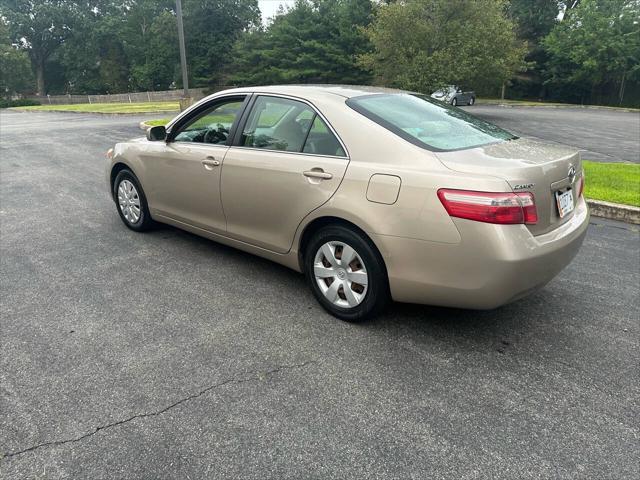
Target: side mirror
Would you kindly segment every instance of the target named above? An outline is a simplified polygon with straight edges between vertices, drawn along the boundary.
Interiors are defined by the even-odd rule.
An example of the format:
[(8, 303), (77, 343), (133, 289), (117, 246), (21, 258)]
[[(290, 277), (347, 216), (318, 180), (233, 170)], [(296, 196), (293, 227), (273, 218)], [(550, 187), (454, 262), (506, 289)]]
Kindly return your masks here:
[(165, 126), (153, 126), (146, 131), (146, 136), (149, 141), (162, 141), (166, 140), (167, 134)]

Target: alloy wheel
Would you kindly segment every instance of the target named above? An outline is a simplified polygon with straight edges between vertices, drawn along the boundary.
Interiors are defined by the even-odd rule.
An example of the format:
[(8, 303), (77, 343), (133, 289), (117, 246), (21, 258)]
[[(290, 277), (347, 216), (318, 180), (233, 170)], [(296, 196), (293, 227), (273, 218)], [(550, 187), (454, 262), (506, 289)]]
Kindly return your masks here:
[(349, 245), (340, 241), (330, 241), (321, 246), (316, 253), (314, 261), (314, 276), (317, 284), (323, 294), (332, 304), (344, 308), (352, 308), (358, 305), (364, 300), (368, 286), (368, 276), (365, 264), (359, 254)]

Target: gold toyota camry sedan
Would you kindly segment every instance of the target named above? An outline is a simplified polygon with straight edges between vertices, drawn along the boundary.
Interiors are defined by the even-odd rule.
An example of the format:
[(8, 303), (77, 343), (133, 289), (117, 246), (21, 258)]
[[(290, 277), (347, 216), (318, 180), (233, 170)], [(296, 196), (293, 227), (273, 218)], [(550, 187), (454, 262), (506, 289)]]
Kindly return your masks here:
[(156, 222), (165, 223), (266, 258), (303, 273), (320, 305), (338, 318), (349, 321), (363, 320), (379, 311), (389, 300), (476, 309), (493, 309), (543, 287), (571, 261), (581, 247), (590, 217), (583, 195), (584, 176), (579, 153), (571, 148), (520, 138), (460, 110), (417, 93), (377, 88), (345, 86), (271, 86), (227, 90), (211, 95), (177, 116), (165, 127), (152, 127), (145, 137), (118, 144), (108, 152), (107, 183), (123, 224), (134, 231), (146, 231)]

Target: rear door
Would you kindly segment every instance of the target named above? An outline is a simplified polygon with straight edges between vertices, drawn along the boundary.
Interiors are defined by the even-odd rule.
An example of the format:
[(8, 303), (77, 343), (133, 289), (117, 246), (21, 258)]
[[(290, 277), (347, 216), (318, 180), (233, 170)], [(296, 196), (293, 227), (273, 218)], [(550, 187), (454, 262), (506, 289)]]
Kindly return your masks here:
[(329, 200), (340, 184), (348, 164), (346, 149), (334, 132), (314, 107), (302, 100), (280, 96), (258, 95), (254, 99), (224, 160), (221, 182), (222, 202), (227, 222), (227, 236), (279, 253), (285, 253), (290, 249), (297, 227), (306, 215)]

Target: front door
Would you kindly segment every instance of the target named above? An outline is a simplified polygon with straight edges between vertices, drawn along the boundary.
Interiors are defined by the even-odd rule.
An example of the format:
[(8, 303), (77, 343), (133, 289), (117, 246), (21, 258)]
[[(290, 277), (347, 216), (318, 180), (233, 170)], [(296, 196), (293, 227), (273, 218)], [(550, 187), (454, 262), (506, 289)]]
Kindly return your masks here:
[(324, 120), (307, 103), (287, 98), (263, 95), (256, 98), (242, 130), (238, 135), (236, 144), (229, 149), (224, 162), (221, 181), (222, 201), (227, 220), (227, 234), (232, 237), (275, 252), (284, 253), (290, 249), (297, 227), (306, 215), (330, 199), (342, 180), (348, 164), (346, 150)]
[(154, 215), (160, 215), (204, 229), (220, 233), (226, 231), (226, 224), (220, 196), (220, 182), (221, 168), (228, 149), (229, 137), (233, 125), (242, 109), (244, 97), (234, 97), (214, 101), (186, 118), (180, 120), (169, 134), (168, 141), (145, 162), (148, 196)]

